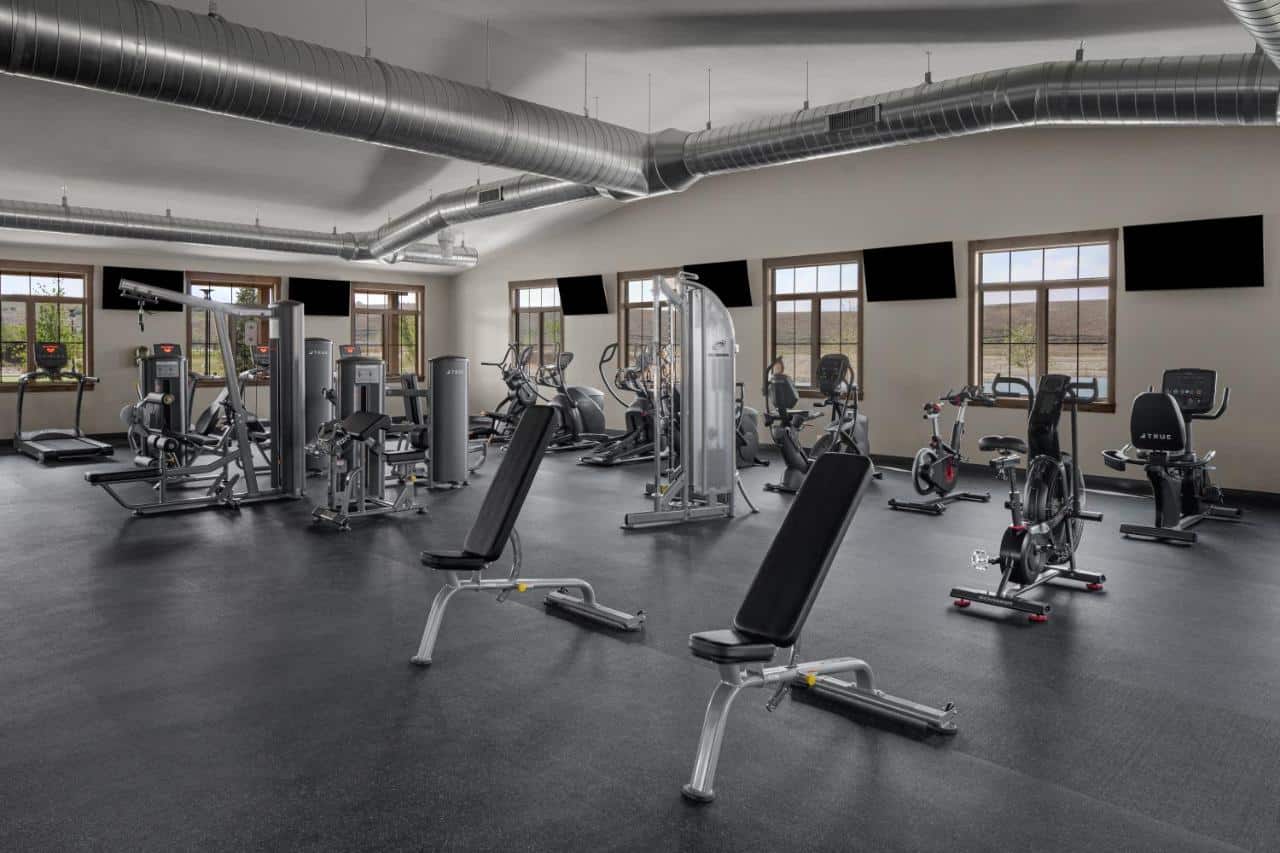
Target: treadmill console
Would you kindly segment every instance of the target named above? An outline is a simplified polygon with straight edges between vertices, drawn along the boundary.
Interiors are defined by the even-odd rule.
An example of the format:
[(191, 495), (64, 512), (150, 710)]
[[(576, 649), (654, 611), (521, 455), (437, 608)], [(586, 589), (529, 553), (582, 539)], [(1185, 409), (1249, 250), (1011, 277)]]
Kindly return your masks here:
[(158, 357), (181, 357), (183, 354), (181, 345), (173, 343), (157, 343), (153, 345), (152, 354)]
[(271, 364), (271, 353), (269, 344), (259, 344), (253, 346), (252, 350), (253, 362), (256, 367), (263, 368), (269, 368)]
[(359, 346), (354, 344), (349, 344), (345, 345), (339, 345), (338, 349), (341, 357), (358, 356), (362, 354)]
[(35, 363), (37, 367), (54, 374), (59, 373), (66, 368), (69, 360), (65, 344), (61, 342), (49, 342), (37, 342), (35, 348)]
[(1205, 369), (1174, 369), (1165, 371), (1162, 382), (1162, 392), (1175, 398), (1184, 416), (1209, 413), (1213, 408), (1216, 392), (1216, 371)]

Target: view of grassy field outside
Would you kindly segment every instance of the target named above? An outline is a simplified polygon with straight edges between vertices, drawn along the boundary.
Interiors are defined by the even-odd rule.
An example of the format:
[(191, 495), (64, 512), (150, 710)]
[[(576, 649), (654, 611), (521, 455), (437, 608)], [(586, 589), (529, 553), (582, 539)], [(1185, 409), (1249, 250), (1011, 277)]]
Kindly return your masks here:
[[(529, 345), (534, 346), (534, 353), (530, 361), (531, 367), (554, 363), (558, 354), (563, 348), (563, 322), (558, 288), (554, 286), (539, 287), (523, 287), (516, 290), (516, 339), (522, 348)], [(403, 323), (401, 329), (401, 345), (407, 343), (404, 337), (406, 330)], [(416, 336), (412, 344), (416, 354)], [(416, 335), (416, 319), (414, 326)]]
[(1098, 378), (1100, 399), (1109, 399), (1110, 323), (1110, 246), (1103, 244), (980, 253), (981, 287), (981, 380), (988, 389), (997, 373), (1022, 378), (1034, 383), (1042, 373), (1063, 373), (1078, 379)]
[(786, 372), (799, 387), (814, 386), (814, 367), (823, 354), (841, 352), (848, 356), (857, 376), (861, 376), (858, 354), (859, 312), (859, 263), (846, 263), (774, 268), (773, 273), (774, 355), (783, 359)]
[[(85, 372), (85, 284), (83, 278), (32, 274), (0, 273), (0, 382), (16, 383), (19, 377), (33, 367), (28, 344), (38, 341), (59, 341), (66, 344), (70, 370)], [(28, 337), (29, 324), (34, 324), (34, 336)]]
[[(191, 326), (191, 349), (189, 359), (192, 370), (207, 377), (224, 377), (225, 373), (221, 349), (212, 314), (204, 310), (192, 308), (188, 313)], [(228, 323), (235, 360), (234, 370), (237, 374), (253, 367), (252, 346), (256, 343), (266, 343), (268, 320), (261, 318), (228, 317)], [(266, 304), (269, 300), (268, 290), (258, 287), (240, 287), (192, 281), (192, 292), (215, 302), (244, 305)]]

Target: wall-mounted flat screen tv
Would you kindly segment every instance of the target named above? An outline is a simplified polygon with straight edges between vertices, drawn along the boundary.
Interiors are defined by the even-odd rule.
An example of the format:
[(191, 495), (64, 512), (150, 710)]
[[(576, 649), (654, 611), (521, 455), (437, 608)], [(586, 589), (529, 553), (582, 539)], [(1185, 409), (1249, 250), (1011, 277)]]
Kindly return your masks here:
[(709, 288), (727, 308), (751, 307), (752, 300), (746, 259), (722, 262), (694, 264), (685, 264), (683, 268), (685, 272), (697, 274), (699, 283)]
[(585, 276), (562, 277), (556, 279), (560, 297), (561, 310), (564, 316), (608, 314), (608, 307), (604, 283), (602, 275), (583, 275)]
[(1263, 215), (1183, 221), (1123, 227), (1125, 286), (1126, 291), (1174, 290), (1210, 288), (1261, 287), (1264, 283)]
[(907, 301), (956, 298), (955, 266), (952, 242), (941, 242), (869, 249), (863, 252), (866, 298), (868, 302)]
[(345, 317), (350, 314), (350, 281), (345, 281), (294, 277), (290, 277), (288, 294), (291, 300), (301, 302), (304, 307), (304, 314), (308, 316), (322, 316)]

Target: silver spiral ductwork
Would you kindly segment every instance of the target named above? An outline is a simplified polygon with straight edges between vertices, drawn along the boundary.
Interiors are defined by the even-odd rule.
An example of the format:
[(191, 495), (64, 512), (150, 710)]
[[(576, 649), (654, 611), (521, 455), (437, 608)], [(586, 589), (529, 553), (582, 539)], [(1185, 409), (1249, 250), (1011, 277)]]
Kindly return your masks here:
[(647, 137), (643, 133), (424, 73), (226, 21), (219, 15), (203, 15), (143, 0), (0, 0), (0, 70), (262, 122), (311, 130), (404, 149), (492, 164), (631, 194), (644, 194), (648, 188), (644, 166)]
[(450, 226), (506, 213), (548, 207), (571, 201), (602, 196), (602, 192), (596, 188), (539, 176), (526, 174), (511, 179), (476, 185), (441, 195), (393, 220), (370, 235), (356, 235), (358, 241), (366, 246), (369, 254), (390, 262), (401, 259), (400, 253), (413, 244)]
[[(366, 245), (361, 244), (359, 235), (267, 227), (256, 224), (244, 224), (54, 204), (0, 200), (0, 227), (72, 234), (175, 242), (336, 257), (348, 260), (371, 259)], [(447, 251), (438, 244), (416, 243), (403, 249), (400, 259), (408, 262), (469, 268), (478, 262), (476, 251), (464, 246), (452, 247)]]
[(1223, 0), (1226, 6), (1256, 41), (1259, 47), (1274, 64), (1280, 66), (1280, 0)]
[(1182, 126), (1276, 125), (1280, 71), (1263, 56), (1244, 54), (1045, 63), (993, 71), (692, 133), (685, 139), (679, 165), (693, 178), (884, 147), (1020, 127), (1147, 125)]

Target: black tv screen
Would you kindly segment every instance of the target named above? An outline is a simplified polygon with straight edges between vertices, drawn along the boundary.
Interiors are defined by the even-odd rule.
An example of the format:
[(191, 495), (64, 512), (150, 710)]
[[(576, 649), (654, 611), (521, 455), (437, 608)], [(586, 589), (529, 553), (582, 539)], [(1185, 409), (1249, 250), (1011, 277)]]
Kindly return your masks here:
[(867, 302), (924, 300), (956, 298), (956, 286), (954, 256), (952, 242), (942, 242), (870, 249), (863, 252), (864, 274)]
[(566, 316), (601, 314), (608, 314), (608, 308), (603, 277), (599, 275), (584, 275), (586, 276), (562, 277), (556, 279), (559, 292), (562, 313)]
[[(137, 310), (138, 303), (136, 298), (122, 296), (119, 290), (119, 282), (124, 279), (179, 293), (185, 292), (185, 273), (180, 270), (166, 270), (142, 268), (128, 268), (104, 266), (102, 282), (102, 308), (108, 310)], [(164, 312), (180, 312), (184, 310), (184, 305), (162, 301), (147, 304), (147, 311)]]
[(687, 264), (682, 267), (685, 272), (697, 275), (699, 283), (709, 288), (725, 306), (731, 308), (752, 306), (752, 300), (746, 259), (732, 261), (697, 264)]
[(1125, 284), (1126, 291), (1175, 290), (1205, 288), (1262, 287), (1264, 280), (1263, 215), (1127, 226), (1123, 228)]
[(350, 312), (350, 281), (344, 281), (294, 277), (290, 277), (288, 295), (291, 300), (301, 302), (304, 307), (304, 314), (310, 316), (323, 316), (346, 317)]

